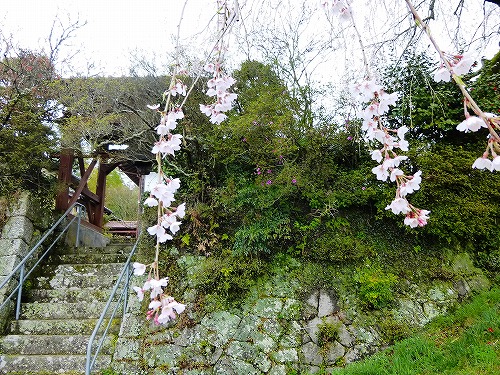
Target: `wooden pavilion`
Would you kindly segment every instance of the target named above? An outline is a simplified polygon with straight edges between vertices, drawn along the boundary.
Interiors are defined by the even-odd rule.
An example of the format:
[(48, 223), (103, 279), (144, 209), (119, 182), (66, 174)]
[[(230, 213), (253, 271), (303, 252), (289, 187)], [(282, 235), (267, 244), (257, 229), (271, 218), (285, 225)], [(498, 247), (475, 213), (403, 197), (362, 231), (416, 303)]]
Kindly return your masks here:
[[(95, 157), (86, 168), (83, 156), (79, 155), (72, 149), (63, 149), (60, 154), (60, 162), (58, 175), (59, 187), (56, 199), (56, 209), (63, 212), (67, 210), (73, 203), (78, 202), (84, 205), (86, 208), (88, 219), (84, 224), (100, 232), (104, 230), (104, 214), (112, 212), (105, 207), (106, 181), (107, 175), (117, 168), (130, 178), (139, 188), (139, 198), (144, 193), (144, 176), (150, 173), (152, 167), (152, 163), (127, 160), (116, 160), (106, 153), (102, 153)], [(135, 235), (137, 230), (137, 222), (124, 222), (117, 221), (109, 227), (110, 231), (120, 234)], [(98, 170), (96, 190), (95, 192), (90, 191), (87, 184), (90, 176), (96, 165)], [(73, 173), (75, 169), (79, 170), (80, 178)]]

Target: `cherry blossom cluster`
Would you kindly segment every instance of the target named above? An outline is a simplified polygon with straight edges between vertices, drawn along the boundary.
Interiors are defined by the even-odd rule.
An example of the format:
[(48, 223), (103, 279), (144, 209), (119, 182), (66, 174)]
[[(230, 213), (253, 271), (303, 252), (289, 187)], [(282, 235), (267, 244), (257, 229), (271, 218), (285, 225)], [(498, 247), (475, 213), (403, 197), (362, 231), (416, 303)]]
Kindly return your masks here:
[(446, 82), (450, 82), (453, 73), (454, 74), (460, 76), (468, 73), (473, 65), (474, 65), (475, 61), (470, 55), (450, 55), (445, 62), (441, 62), (441, 64), (434, 74), (434, 80), (437, 82), (443, 81)]
[[(465, 84), (460, 76), (467, 74), (476, 62), (470, 55), (455, 55), (445, 54), (441, 49), (432, 35), (431, 31), (427, 23), (423, 22), (420, 16), (413, 5), (410, 0), (405, 0), (418, 26), (422, 28), (440, 56), (441, 61), (441, 65), (435, 72), (434, 79), (438, 82), (443, 81), (447, 82), (453, 79), (463, 94), (464, 100), (464, 108), (465, 120), (460, 123), (455, 129), (465, 132), (475, 132), (482, 128), (487, 128), (489, 133), (487, 146), (485, 151), (481, 157), (476, 159), (472, 166), (474, 168), (495, 171), (500, 170), (500, 137), (498, 133), (500, 129), (500, 117), (490, 113), (483, 112), (468, 91)], [(470, 114), (468, 109), (472, 110), (474, 115)]]
[(180, 150), (182, 135), (170, 133), (176, 129), (178, 120), (185, 118), (182, 109), (171, 104), (171, 98), (180, 95), (186, 95), (186, 87), (180, 79), (176, 79), (174, 74), (170, 87), (164, 94), (167, 100), (164, 110), (160, 110), (160, 104), (146, 106), (150, 109), (159, 113), (161, 117), (158, 125), (155, 129), (159, 137), (158, 141), (154, 145), (151, 152), (156, 155), (158, 174), (158, 181), (152, 188), (149, 197), (144, 201), (144, 205), (151, 207), (157, 207), (158, 214), (156, 224), (146, 229), (149, 234), (156, 237), (156, 244), (155, 261), (147, 265), (140, 263), (133, 263), (134, 275), (143, 275), (149, 266), (149, 276), (142, 287), (133, 287), (140, 301), (142, 301), (146, 292), (150, 293), (151, 300), (147, 314), (147, 319), (152, 320), (157, 324), (163, 324), (167, 323), (185, 310), (185, 305), (178, 302), (172, 297), (166, 294), (164, 289), (168, 284), (168, 277), (160, 278), (158, 268), (159, 244), (173, 239), (174, 235), (180, 230), (181, 220), (185, 215), (185, 202), (176, 207), (171, 205), (175, 200), (174, 196), (180, 185), (180, 179), (165, 176), (162, 169), (162, 159), (170, 155), (175, 158), (175, 152)]
[(404, 137), (409, 128), (402, 126), (398, 129), (391, 129), (385, 126), (385, 115), (389, 110), (390, 106), (394, 106), (398, 99), (398, 93), (388, 94), (382, 87), (371, 80), (366, 80), (358, 84), (353, 85), (351, 89), (353, 96), (362, 103), (370, 103), (363, 111), (363, 122), (362, 127), (366, 140), (370, 142), (375, 141), (383, 145), (380, 149), (376, 149), (371, 152), (371, 158), (381, 164), (372, 169), (378, 180), (385, 181), (389, 180), (397, 184), (395, 199), (385, 208), (396, 214), (405, 214), (404, 223), (412, 228), (426, 225), (430, 211), (417, 208), (407, 201), (406, 196), (414, 192), (420, 188), (421, 178), (421, 170), (412, 175), (406, 175), (399, 167), (401, 162), (408, 159), (408, 156), (400, 155), (395, 150), (408, 151), (408, 143)]
[(351, 0), (320, 0), (320, 3), (323, 8), (334, 15), (338, 16), (342, 19), (346, 19), (350, 18), (351, 11)]
[[(457, 125), (456, 129), (463, 132), (476, 132), (481, 129), (485, 128), (490, 130), (486, 149), (482, 156), (476, 159), (471, 168), (486, 169), (490, 171), (500, 171), (500, 139), (496, 131), (500, 129), (500, 117), (493, 114), (483, 112), (472, 99), (466, 90), (464, 85), (459, 77), (469, 72), (475, 61), (470, 55), (453, 55), (449, 56), (443, 53), (441, 57), (445, 59), (435, 73), (434, 78), (436, 82), (444, 81), (448, 83), (452, 77), (457, 82), (464, 93), (464, 113), (465, 119), (461, 123)], [(469, 108), (473, 111), (474, 115), (470, 115)]]
[(159, 136), (159, 140), (154, 145), (151, 151), (154, 154), (160, 154), (164, 157), (168, 154), (175, 156), (175, 152), (180, 150), (182, 135), (178, 134), (173, 134), (169, 132), (177, 127), (177, 120), (184, 118), (184, 115), (181, 108), (175, 108), (167, 112), (163, 111), (158, 111), (160, 104), (156, 105), (148, 105), (148, 108), (155, 110), (161, 113), (161, 117), (159, 125), (156, 127), (156, 131)]
[(482, 156), (476, 159), (471, 168), (486, 169), (490, 171), (500, 171), (500, 139), (497, 133), (500, 128), (500, 117), (491, 113), (481, 112), (477, 113), (479, 116), (471, 116), (467, 109), (467, 100), (465, 100), (464, 105), (465, 115), (466, 119), (457, 126), (457, 130), (467, 132), (475, 132), (482, 128), (486, 128), (490, 130), (488, 137), (487, 147)]
[[(168, 284), (168, 277), (157, 279), (152, 277), (155, 266), (154, 264), (149, 264), (150, 269), (148, 277), (142, 288), (136, 286), (132, 287), (137, 294), (139, 300), (142, 301), (144, 297), (144, 293), (148, 291), (150, 292), (151, 301), (148, 307), (148, 311), (146, 316), (148, 320), (153, 320), (156, 325), (165, 324), (176, 318), (177, 314), (181, 314), (185, 309), (185, 305), (177, 302), (173, 297), (164, 294), (164, 289)], [(143, 275), (146, 271), (148, 266), (147, 265), (135, 262), (133, 263), (134, 275), (139, 276)]]
[(214, 76), (207, 82), (208, 89), (206, 95), (211, 97), (215, 97), (216, 101), (213, 103), (208, 105), (200, 104), (200, 111), (209, 117), (210, 117), (210, 122), (214, 124), (219, 124), (227, 118), (225, 112), (229, 111), (233, 106), (233, 102), (237, 99), (237, 94), (229, 92), (228, 89), (236, 82), (233, 78), (222, 71), (220, 62), (207, 64), (203, 69)]

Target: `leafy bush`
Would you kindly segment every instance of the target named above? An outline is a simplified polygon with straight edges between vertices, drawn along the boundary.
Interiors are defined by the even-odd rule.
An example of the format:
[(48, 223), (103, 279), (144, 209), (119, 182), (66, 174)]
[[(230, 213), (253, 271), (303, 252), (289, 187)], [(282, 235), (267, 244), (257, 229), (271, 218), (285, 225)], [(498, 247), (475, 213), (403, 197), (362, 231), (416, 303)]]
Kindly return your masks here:
[(318, 330), (317, 334), (318, 340), (318, 344), (320, 347), (324, 347), (336, 341), (339, 337), (339, 332), (340, 322), (330, 322), (323, 319), (322, 323), (318, 324)]
[(258, 258), (247, 258), (231, 255), (231, 251), (225, 250), (220, 255), (208, 258), (203, 263), (202, 269), (195, 276), (195, 288), (205, 295), (205, 305), (210, 304), (206, 301), (216, 302), (212, 308), (217, 308), (226, 307), (231, 304), (242, 300), (251, 287), (255, 284), (256, 280), (266, 272), (266, 268), (263, 262)]
[(376, 266), (374, 267), (357, 268), (354, 278), (358, 286), (358, 296), (365, 307), (372, 309), (380, 309), (390, 304), (394, 300), (393, 288), (398, 279), (394, 274), (384, 272), (381, 267)]

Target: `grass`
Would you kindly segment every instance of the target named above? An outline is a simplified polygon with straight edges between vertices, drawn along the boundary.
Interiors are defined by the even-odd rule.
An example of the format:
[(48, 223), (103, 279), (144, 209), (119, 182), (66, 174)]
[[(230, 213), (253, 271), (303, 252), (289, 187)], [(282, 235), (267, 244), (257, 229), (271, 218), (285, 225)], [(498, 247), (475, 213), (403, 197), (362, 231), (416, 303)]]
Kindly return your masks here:
[(401, 341), (388, 349), (361, 362), (353, 363), (332, 373), (335, 375), (496, 375), (500, 374), (500, 288), (496, 288), (478, 295), (470, 301), (462, 305), (453, 312), (432, 322), (420, 333), (410, 338)]

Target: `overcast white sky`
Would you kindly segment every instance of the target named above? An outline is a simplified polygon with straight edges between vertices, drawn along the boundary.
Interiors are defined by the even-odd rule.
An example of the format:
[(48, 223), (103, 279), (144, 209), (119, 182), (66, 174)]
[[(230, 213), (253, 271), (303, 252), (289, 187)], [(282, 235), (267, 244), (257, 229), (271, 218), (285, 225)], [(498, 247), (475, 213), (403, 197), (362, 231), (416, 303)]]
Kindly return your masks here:
[[(127, 75), (130, 65), (130, 52), (137, 49), (152, 59), (155, 54), (157, 60), (166, 64), (166, 55), (174, 49), (173, 37), (176, 33), (184, 0), (17, 0), (13, 1), (1, 0), (0, 31), (5, 35), (12, 35), (14, 41), (24, 48), (46, 48), (46, 39), (56, 16), (65, 25), (78, 20), (88, 24), (77, 31), (70, 45), (62, 49), (62, 55), (70, 54), (77, 49), (81, 51), (73, 61), (77, 69), (85, 73), (85, 66), (88, 61), (99, 67), (91, 72), (109, 75)], [(366, 44), (376, 43), (376, 39), (390, 38), (390, 33), (397, 31), (391, 26), (408, 12), (403, 0), (352, 0), (358, 25), (362, 29)], [(188, 0), (181, 30), (182, 43), (190, 46), (191, 54), (210, 50), (210, 34), (206, 28), (215, 12), (215, 0)], [(289, 14), (275, 15), (287, 4), (299, 10), (303, 0), (285, 0), (277, 6), (279, 0), (239, 0), (244, 21), (240, 23), (240, 34), (254, 35), (258, 30), (252, 29), (253, 25), (260, 23), (265, 26), (268, 17), (274, 17), (270, 23), (287, 25)], [(443, 41), (443, 49), (459, 48), (450, 43), (458, 18), (450, 15), (460, 0), (436, 1), (436, 20), (431, 25), (435, 35)], [(482, 0), (466, 0), (461, 23), (471, 28), (472, 32), (465, 29), (461, 37), (464, 44), (484, 33), (495, 33), (489, 55), (498, 47), (498, 21), (489, 22), (497, 27), (490, 30), (476, 29), (475, 20), (483, 17)], [(335, 55), (322, 58), (319, 73), (329, 72), (338, 76), (341, 63), (347, 61), (347, 66), (352, 65), (353, 55), (352, 49), (357, 47), (352, 29), (344, 34), (344, 39), (336, 48)], [(313, 33), (323, 29), (327, 32), (330, 26), (320, 10), (312, 19), (311, 26)], [(387, 51), (373, 49), (371, 58), (380, 59)], [(319, 0), (307, 0), (309, 4), (319, 4)], [(478, 57), (485, 55), (484, 51), (478, 51)], [(244, 45), (240, 40), (239, 46), (231, 46), (235, 49)], [(251, 58), (259, 58), (257, 54), (251, 54)], [(495, 16), (497, 20), (500, 12), (496, 12)], [(398, 27), (409, 27), (404, 23)]]
[[(12, 35), (21, 47), (42, 48), (46, 45), (46, 39), (49, 34), (54, 20), (58, 17), (65, 26), (77, 20), (88, 23), (76, 32), (75, 37), (70, 42), (73, 46), (64, 48), (62, 52), (67, 53), (76, 49), (81, 50), (78, 60), (91, 60), (101, 66), (106, 74), (127, 74), (129, 65), (129, 52), (136, 49), (158, 54), (173, 50), (172, 35), (176, 33), (184, 0), (148, 0), (144, 1), (118, 0), (23, 0), (10, 1), (1, 0), (0, 29), (4, 35)], [(191, 36), (202, 31), (207, 24), (215, 8), (212, 4), (214, 0), (189, 0), (181, 28), (182, 37)]]

